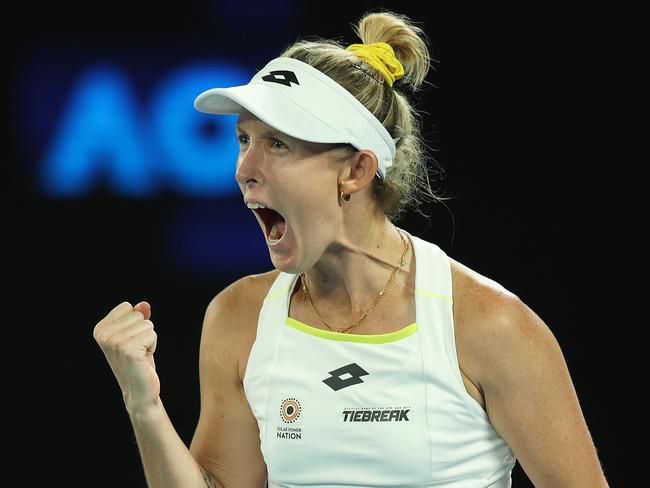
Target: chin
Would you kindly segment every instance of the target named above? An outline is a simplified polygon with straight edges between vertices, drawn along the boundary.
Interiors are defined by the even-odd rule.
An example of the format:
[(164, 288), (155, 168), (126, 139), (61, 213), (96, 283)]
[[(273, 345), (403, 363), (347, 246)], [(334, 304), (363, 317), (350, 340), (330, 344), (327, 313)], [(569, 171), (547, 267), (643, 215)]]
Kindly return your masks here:
[(273, 265), (276, 270), (289, 274), (300, 274), (303, 270), (298, 266), (294, 263), (273, 255), (272, 253), (270, 257)]

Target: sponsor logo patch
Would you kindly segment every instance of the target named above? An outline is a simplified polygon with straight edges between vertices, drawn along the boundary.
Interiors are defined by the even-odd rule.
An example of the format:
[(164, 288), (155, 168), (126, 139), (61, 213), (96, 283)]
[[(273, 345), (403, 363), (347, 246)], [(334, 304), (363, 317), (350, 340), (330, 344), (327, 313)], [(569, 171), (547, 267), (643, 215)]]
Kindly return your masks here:
[(342, 422), (395, 422), (410, 421), (408, 415), (411, 410), (410, 407), (373, 407), (371, 408), (354, 408), (344, 409), (342, 412)]
[(280, 409), (280, 413), (282, 420), (286, 423), (292, 423), (296, 421), (299, 417), (301, 413), (301, 406), (299, 402), (296, 398), (288, 398), (283, 401)]
[[(280, 416), (284, 424), (293, 424), (300, 418), (302, 411), (302, 407), (300, 403), (297, 399), (292, 397), (284, 400), (280, 407)], [(300, 440), (302, 437), (302, 431), (301, 427), (285, 425), (284, 426), (278, 425), (276, 428), (276, 436), (278, 439), (293, 440)]]
[(291, 87), (292, 83), (298, 85), (300, 84), (295, 73), (291, 71), (283, 70), (275, 70), (266, 75), (260, 78), (267, 82), (271, 82), (281, 84), (288, 87)]
[(336, 391), (356, 384), (363, 383), (361, 376), (369, 375), (369, 373), (356, 363), (352, 363), (329, 372), (331, 376), (322, 381), (333, 390)]

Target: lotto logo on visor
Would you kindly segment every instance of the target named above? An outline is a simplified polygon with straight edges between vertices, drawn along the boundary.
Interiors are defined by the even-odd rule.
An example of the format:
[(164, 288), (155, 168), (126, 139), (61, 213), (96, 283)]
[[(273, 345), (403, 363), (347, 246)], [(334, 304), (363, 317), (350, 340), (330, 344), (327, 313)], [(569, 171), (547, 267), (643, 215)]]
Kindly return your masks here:
[(224, 88), (212, 88), (201, 93), (193, 103), (198, 111), (215, 114), (240, 114), (247, 111), (278, 131), (300, 140), (316, 143), (350, 144), (358, 150), (371, 151), (377, 158), (377, 174), (384, 179), (387, 170), (392, 164), (396, 149), (394, 140), (379, 120), (358, 100), (342, 86), (321, 71), (297, 59), (281, 57), (271, 61), (254, 75), (247, 85)]
[(267, 76), (262, 76), (262, 80), (269, 82), (278, 83), (290, 87), (293, 82), (298, 85), (300, 84), (294, 72), (290, 71), (282, 70), (271, 71)]

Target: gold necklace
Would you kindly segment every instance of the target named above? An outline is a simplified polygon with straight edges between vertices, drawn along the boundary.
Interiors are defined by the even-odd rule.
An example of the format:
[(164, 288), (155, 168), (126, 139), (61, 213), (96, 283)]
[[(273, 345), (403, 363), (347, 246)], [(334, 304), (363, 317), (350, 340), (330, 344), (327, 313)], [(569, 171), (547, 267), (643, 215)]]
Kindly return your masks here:
[(387, 292), (392, 285), (400, 268), (405, 266), (405, 257), (408, 250), (408, 242), (401, 232), (398, 229), (398, 233), (404, 244), (404, 249), (398, 263), (394, 267), (394, 269), (388, 281), (380, 291), (372, 306), (370, 308), (361, 318), (351, 325), (341, 329), (333, 327), (323, 318), (314, 305), (311, 295), (307, 286), (306, 279), (304, 273), (300, 274), (302, 286), (303, 297), (307, 297), (314, 312), (330, 331), (341, 333), (346, 333), (355, 327), (371, 313), (379, 301)]

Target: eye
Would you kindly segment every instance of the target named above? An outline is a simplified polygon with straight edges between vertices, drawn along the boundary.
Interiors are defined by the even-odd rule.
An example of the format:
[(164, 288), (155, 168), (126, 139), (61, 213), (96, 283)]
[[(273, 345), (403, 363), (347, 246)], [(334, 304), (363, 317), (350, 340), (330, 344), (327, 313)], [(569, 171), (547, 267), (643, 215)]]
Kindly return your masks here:
[(240, 145), (243, 145), (248, 144), (249, 140), (248, 136), (247, 136), (243, 134), (238, 134), (237, 136), (237, 140)]
[(271, 146), (275, 149), (288, 149), (288, 148), (283, 142), (278, 139), (273, 138), (272, 140), (271, 138)]

